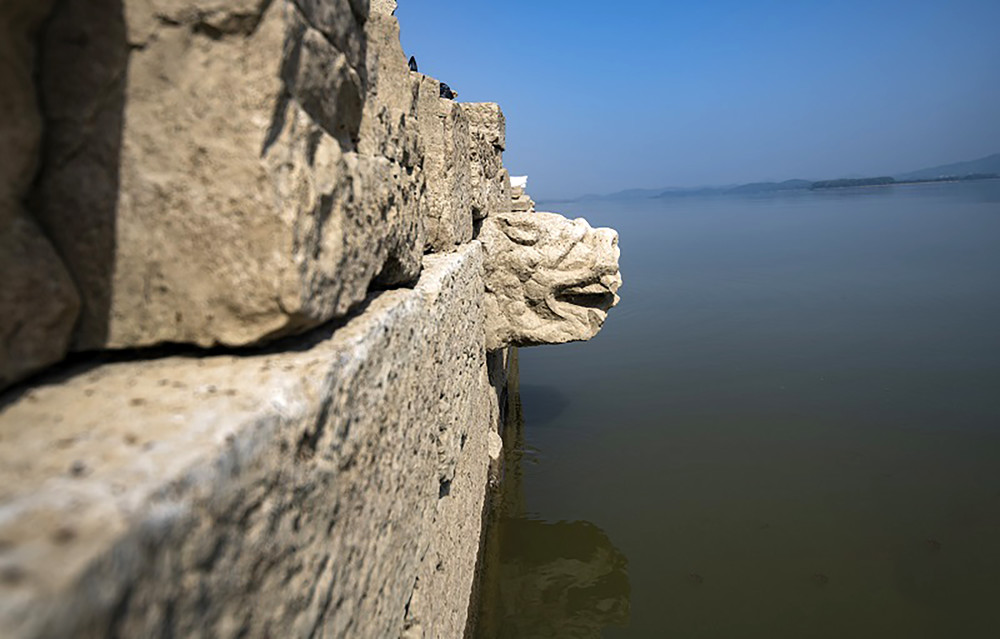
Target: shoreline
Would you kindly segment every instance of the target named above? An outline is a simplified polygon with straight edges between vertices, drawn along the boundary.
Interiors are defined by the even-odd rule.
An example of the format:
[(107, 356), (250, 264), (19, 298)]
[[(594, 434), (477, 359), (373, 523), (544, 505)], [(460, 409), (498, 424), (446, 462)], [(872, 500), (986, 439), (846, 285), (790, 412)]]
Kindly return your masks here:
[[(832, 186), (815, 188), (799, 189), (795, 190), (814, 191), (822, 191), (846, 189), (875, 188), (880, 188), (898, 186), (918, 186), (932, 184), (965, 183), (997, 181), (1000, 180), (1000, 176), (996, 177), (973, 179), (971, 180), (958, 178), (954, 179), (929, 180), (907, 181), (898, 181), (882, 184)], [(794, 190), (788, 189), (786, 192)]]

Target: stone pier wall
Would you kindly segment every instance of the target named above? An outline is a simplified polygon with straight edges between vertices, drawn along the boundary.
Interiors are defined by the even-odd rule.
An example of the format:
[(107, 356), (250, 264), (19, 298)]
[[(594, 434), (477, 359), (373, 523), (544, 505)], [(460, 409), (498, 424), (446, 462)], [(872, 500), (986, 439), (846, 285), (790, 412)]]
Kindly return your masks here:
[(2, 563), (0, 614), (6, 636), (83, 637), (128, 636), (311, 636), (321, 627), (327, 636), (398, 636), (406, 623), (419, 626), (427, 637), (461, 635), (479, 540), (479, 519), (489, 466), (488, 439), (497, 421), (498, 402), (489, 382), (484, 353), (480, 246), (473, 242), (450, 254), (428, 257), (417, 287), (383, 292), (363, 312), (332, 331), (323, 329), (292, 349), (254, 354), (178, 357), (77, 367), (62, 379), (28, 389), (4, 412), (0, 467)]
[(484, 498), (502, 446), (498, 431), (509, 347), (591, 338), (617, 299), (617, 235), (560, 217), (518, 213), (502, 157), (506, 143), (504, 115), (496, 104), (464, 104), (441, 98), (439, 81), (408, 69), (391, 0), (9, 0), (0, 10), (0, 271), (0, 637), (459, 637), (466, 627), (481, 533)]

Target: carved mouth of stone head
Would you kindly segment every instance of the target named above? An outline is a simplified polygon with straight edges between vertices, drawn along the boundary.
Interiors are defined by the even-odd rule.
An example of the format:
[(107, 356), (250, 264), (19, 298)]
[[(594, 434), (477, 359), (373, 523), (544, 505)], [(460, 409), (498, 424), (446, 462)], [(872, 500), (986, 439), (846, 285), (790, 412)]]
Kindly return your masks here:
[(586, 285), (574, 285), (559, 289), (554, 294), (555, 299), (560, 302), (586, 308), (591, 308), (605, 312), (615, 305), (617, 301), (615, 293), (599, 282), (594, 282)]

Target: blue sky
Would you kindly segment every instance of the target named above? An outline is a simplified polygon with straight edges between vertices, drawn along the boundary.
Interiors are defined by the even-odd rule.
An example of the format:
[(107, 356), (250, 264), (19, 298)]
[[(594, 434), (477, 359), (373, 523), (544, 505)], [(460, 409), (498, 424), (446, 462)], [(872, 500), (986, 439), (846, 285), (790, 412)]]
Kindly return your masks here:
[(699, 2), (516, 0), (400, 0), (398, 12), (404, 51), (417, 57), (420, 70), (452, 85), (462, 101), (500, 102), (508, 121), (505, 163), (512, 173), (530, 175), (529, 191), (537, 199), (640, 187), (687, 186), (796, 178), (816, 179), (896, 173), (1000, 152), (1000, 0), (783, 2), (758, 0)]

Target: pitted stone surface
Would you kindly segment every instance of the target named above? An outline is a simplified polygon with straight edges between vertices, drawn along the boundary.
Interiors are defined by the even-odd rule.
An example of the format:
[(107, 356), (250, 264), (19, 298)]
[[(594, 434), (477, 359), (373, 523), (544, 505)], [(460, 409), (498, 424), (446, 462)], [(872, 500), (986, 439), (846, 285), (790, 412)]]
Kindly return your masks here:
[[(59, 4), (43, 38), (41, 77), (48, 129), (45, 166), (33, 197), (41, 221), (67, 263), (82, 293), (83, 313), (74, 344), (77, 349), (121, 348), (170, 343), (247, 345), (302, 331), (346, 313), (371, 287), (410, 283), (418, 276), (424, 243), (418, 206), (424, 183), (414, 141), (403, 138), (399, 153), (380, 153), (360, 132), (371, 88), (367, 66), (374, 55), (366, 39), (367, 2), (342, 0), (124, 0), (68, 0)], [(399, 111), (411, 108), (410, 95)]]
[[(381, 156), (390, 159), (411, 171), (423, 171), (423, 152), (420, 146), (418, 118), (424, 115), (419, 109), (414, 84), (419, 76), (410, 72), (399, 39), (399, 23), (394, 17), (373, 11), (366, 25), (368, 47), (367, 54), (368, 92), (361, 128), (359, 151), (364, 154)], [(429, 108), (426, 118), (436, 117), (436, 111)]]
[(371, 0), (371, 13), (373, 14), (378, 13), (386, 15), (392, 15), (397, 8), (397, 4), (396, 0)]
[(590, 339), (601, 329), (610, 308), (618, 302), (617, 292), (620, 284), (618, 236), (614, 230), (605, 228), (594, 229), (582, 218), (571, 221), (556, 213), (509, 212), (488, 217), (484, 222), (479, 237), (486, 253), (485, 270), (487, 324), (487, 348), (491, 350), (509, 345), (522, 346), (553, 344)]
[(461, 107), (465, 111), (469, 121), (470, 130), (474, 136), (478, 137), (501, 152), (506, 150), (506, 121), (500, 106), (495, 103), (462, 103)]
[(470, 148), (470, 174), (472, 197), (472, 211), (474, 219), (481, 219), (491, 214), (509, 211), (511, 207), (511, 196), (508, 172), (502, 166), (502, 154), (505, 148), (505, 118), (499, 106), (493, 103), (462, 103), (461, 107), (468, 119), (471, 139)]
[(535, 212), (535, 203), (526, 192), (523, 186), (516, 186), (511, 188), (511, 194), (512, 200), (510, 210), (517, 212)]
[[(440, 98), (440, 81), (415, 72), (421, 139), (424, 149), (424, 168), (429, 176), (433, 175), (435, 179), (428, 179), (426, 192), (422, 205), (422, 215), (426, 231), (426, 247), (432, 251), (443, 251), (470, 240), (473, 233), (473, 213), (470, 156), (471, 139), (468, 119), (461, 105), (451, 100)], [(426, 117), (433, 112), (437, 117)]]
[(488, 432), (496, 429), (496, 400), (490, 387), (484, 353), (481, 246), (474, 242), (452, 254), (429, 256), (416, 288), (384, 292), (370, 300), (363, 313), (328, 335), (312, 335), (286, 352), (106, 364), (52, 381), (9, 400), (0, 417), (0, 633), (8, 638), (138, 636), (218, 637), (399, 636), (405, 630), (426, 637), (461, 637), (473, 578), (489, 455)]

